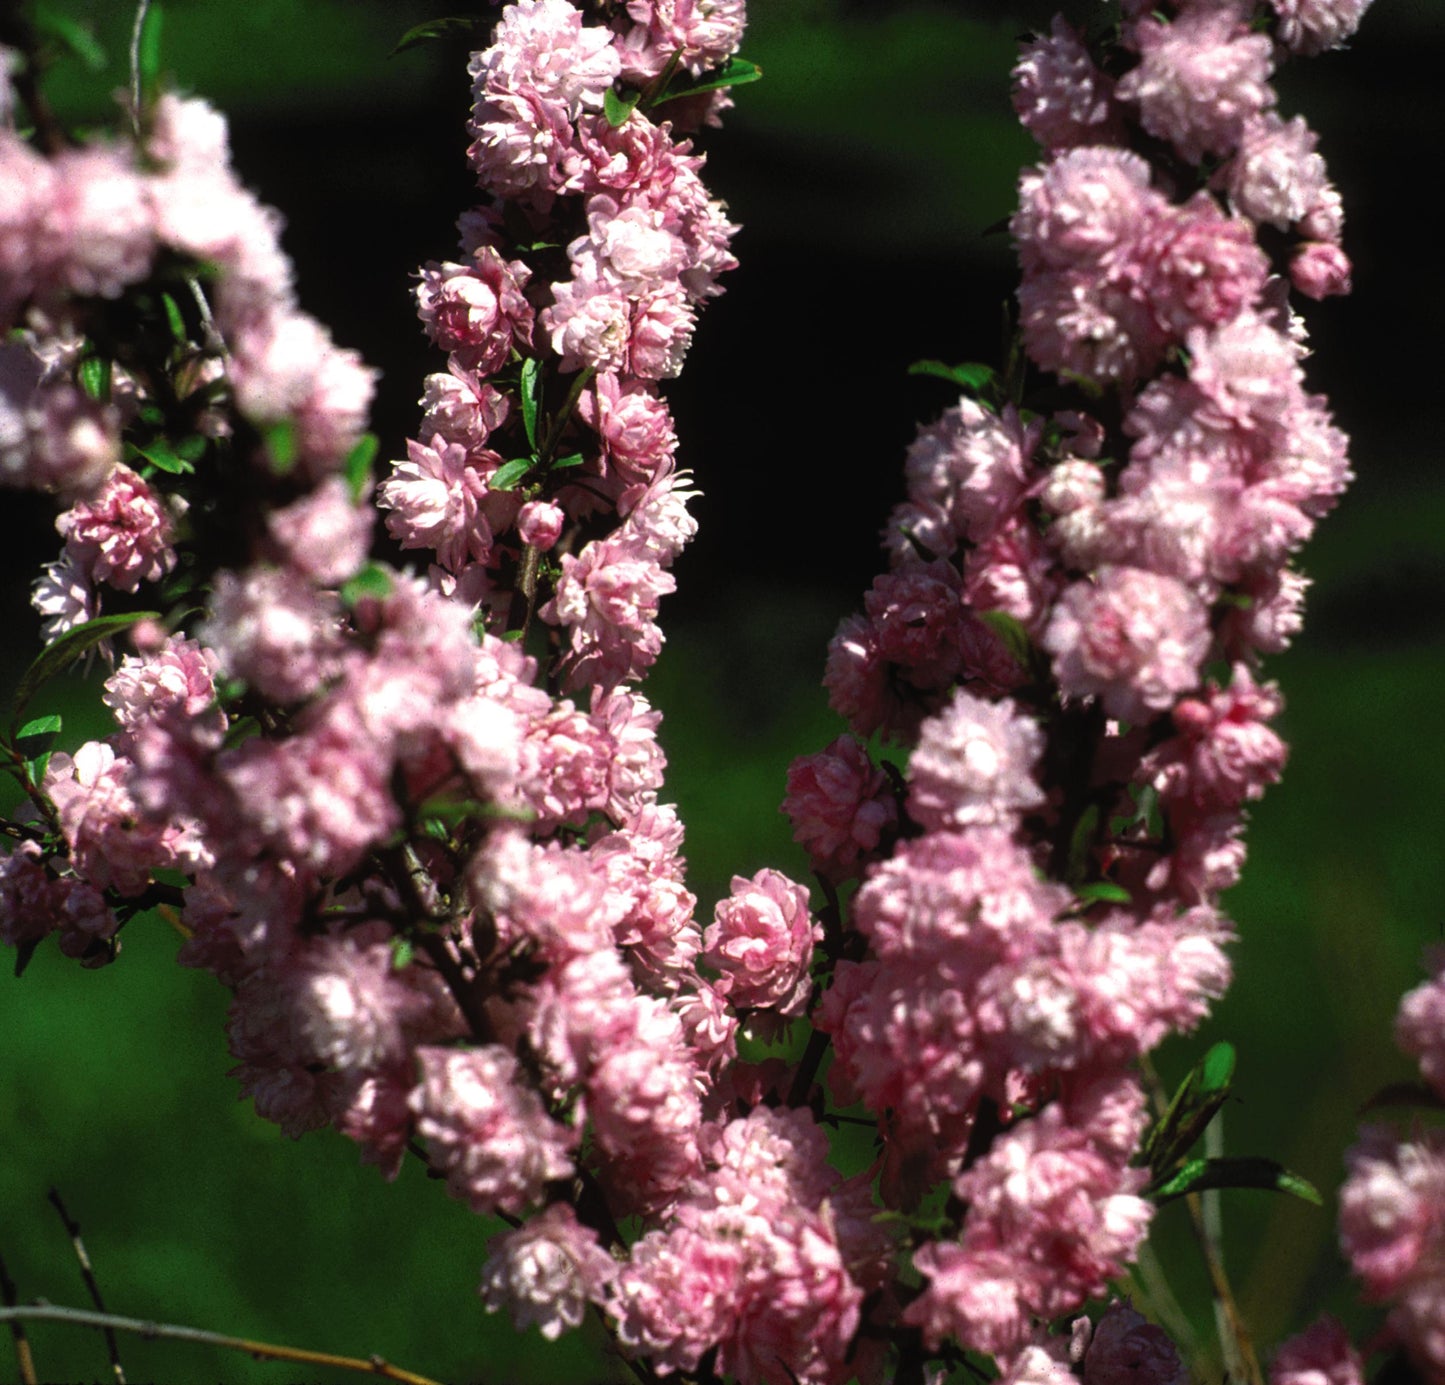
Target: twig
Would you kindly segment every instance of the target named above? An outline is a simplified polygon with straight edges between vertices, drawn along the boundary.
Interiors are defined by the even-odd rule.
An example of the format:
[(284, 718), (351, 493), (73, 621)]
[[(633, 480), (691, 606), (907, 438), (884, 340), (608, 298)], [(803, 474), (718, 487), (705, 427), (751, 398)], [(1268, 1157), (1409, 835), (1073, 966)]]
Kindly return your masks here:
[(130, 114), (133, 133), (138, 145), (141, 141), (142, 133), (141, 127), (142, 77), (140, 67), (140, 51), (144, 28), (149, 8), (149, 0), (139, 0), (133, 25), (129, 52), (131, 87), (131, 109)]
[(256, 1359), (271, 1359), (366, 1374), (407, 1385), (442, 1385), (435, 1380), (392, 1365), (377, 1355), (363, 1359), (260, 1342), (178, 1325), (154, 1322), (52, 1304), (34, 1304), (0, 1307), (0, 1323), (18, 1323), (24, 1321), (47, 1321), (134, 1333), (150, 1340), (160, 1339), (186, 1341), (217, 1348), (244, 1352)]
[[(88, 1292), (97, 1311), (103, 1313), (107, 1311), (100, 1288), (80, 1233), (80, 1226), (70, 1215), (57, 1189), (52, 1186), (48, 1191), (47, 1197), (56, 1210), (68, 1234)], [(119, 1357), (118, 1343), (114, 1330), (107, 1328), (105, 1334), (108, 1355), (117, 1385), (126, 1385), (125, 1376)]]
[[(28, 1338), (22, 1322), (15, 1321), (10, 1324), (10, 1331), (15, 1343), (18, 1377), (22, 1385), (39, 1385)], [(17, 1301), (16, 1286), (10, 1277), (2, 1255), (0, 1257), (0, 1304), (5, 1308), (15, 1307)]]

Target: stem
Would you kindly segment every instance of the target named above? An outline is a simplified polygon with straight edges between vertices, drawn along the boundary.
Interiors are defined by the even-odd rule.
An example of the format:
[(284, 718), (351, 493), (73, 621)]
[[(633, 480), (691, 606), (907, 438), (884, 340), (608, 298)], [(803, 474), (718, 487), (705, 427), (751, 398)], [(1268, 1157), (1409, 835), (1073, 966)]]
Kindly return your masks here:
[(140, 48), (150, 0), (139, 0), (133, 24), (129, 51), (131, 108), (130, 113), (133, 135), (139, 145), (142, 135), (140, 119), (142, 98), (142, 81), (140, 67)]
[[(22, 1321), (11, 1321), (10, 1328), (16, 1351), (18, 1378), (22, 1385), (38, 1385), (38, 1380), (28, 1339)], [(10, 1277), (4, 1261), (0, 1256), (0, 1304), (5, 1308), (14, 1308), (17, 1302), (16, 1286)]]
[(830, 1041), (830, 1035), (814, 1028), (809, 1037), (807, 1045), (788, 1095), (788, 1106), (799, 1107), (806, 1105), (813, 1082)]
[(582, 392), (596, 374), (595, 367), (587, 366), (575, 375), (561, 407), (551, 420), (538, 451), (538, 460), (544, 466), (550, 461), (563, 431), (569, 422)]
[[(87, 1252), (81, 1237), (80, 1226), (70, 1215), (57, 1189), (52, 1186), (48, 1191), (47, 1197), (56, 1210), (69, 1236), (88, 1292), (96, 1310), (105, 1314), (106, 1307)], [(126, 1385), (125, 1375), (120, 1361), (118, 1344), (114, 1330), (108, 1327), (104, 1331), (108, 1355), (117, 1385)]]
[(367, 1374), (406, 1385), (441, 1385), (435, 1380), (390, 1364), (380, 1357), (354, 1358), (330, 1353), (270, 1344), (179, 1325), (162, 1323), (49, 1304), (0, 1307), (0, 1322), (14, 1324), (26, 1321), (47, 1321), (134, 1333), (150, 1340), (162, 1339), (184, 1341), (222, 1349), (241, 1351), (257, 1359), (269, 1359)]

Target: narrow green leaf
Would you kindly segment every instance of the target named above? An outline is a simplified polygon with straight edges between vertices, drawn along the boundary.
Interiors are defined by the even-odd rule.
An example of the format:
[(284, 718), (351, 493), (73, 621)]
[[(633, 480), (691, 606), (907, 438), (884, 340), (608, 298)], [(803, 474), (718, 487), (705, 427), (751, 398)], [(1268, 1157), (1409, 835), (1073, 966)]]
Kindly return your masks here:
[(414, 945), (410, 939), (399, 936), (394, 936), (391, 941), (391, 970), (396, 971), (402, 971), (410, 965), (413, 959), (415, 950)]
[(1027, 631), (1020, 621), (1002, 611), (994, 610), (982, 613), (981, 619), (1003, 642), (1009, 652), (1020, 665), (1027, 667), (1032, 657), (1032, 646)]
[(1132, 896), (1128, 890), (1110, 881), (1097, 881), (1079, 887), (1074, 892), (1078, 899), (1087, 903), (1098, 902), (1108, 902), (1126, 904), (1131, 901)]
[(25, 760), (30, 783), (37, 784), (44, 778), (55, 740), (62, 728), (62, 718), (57, 714), (51, 714), (31, 720), (21, 727), (15, 737), (15, 748)]
[(193, 464), (199, 461), (204, 456), (209, 445), (209, 440), (201, 434), (192, 434), (182, 439), (175, 447), (176, 454), (188, 462)]
[(552, 469), (563, 469), (576, 467), (582, 465), (585, 459), (584, 454), (577, 452), (556, 460), (550, 464)]
[(933, 359), (916, 361), (908, 367), (909, 375), (928, 376), (944, 379), (972, 393), (979, 393), (991, 388), (997, 380), (997, 372), (990, 366), (980, 363), (964, 363), (953, 367)]
[(371, 474), (371, 469), (379, 448), (379, 442), (376, 434), (364, 433), (348, 454), (344, 466), (344, 474), (353, 501), (359, 503), (365, 493)]
[(189, 336), (184, 317), (176, 300), (171, 294), (163, 292), (161, 298), (169, 329), (174, 343), (183, 346), (188, 340)]
[(262, 433), (269, 454), (272, 473), (279, 477), (284, 477), (294, 469), (299, 458), (299, 447), (297, 430), (292, 420), (282, 420), (265, 428)]
[(424, 22), (413, 27), (406, 32), (388, 55), (394, 57), (412, 48), (440, 39), (455, 36), (470, 36), (483, 30), (490, 21), (477, 17), (447, 17)]
[(538, 460), (532, 456), (512, 460), (505, 463), (486, 480), (488, 489), (494, 491), (511, 491), (529, 473)]
[(144, 445), (128, 444), (128, 451), (132, 451), (137, 456), (144, 459), (159, 470), (172, 475), (189, 474), (194, 470), (191, 462), (174, 450), (167, 440), (158, 438)]
[(393, 591), (393, 582), (390, 572), (384, 567), (375, 563), (368, 563), (340, 588), (342, 602), (349, 607), (354, 606), (363, 598), (368, 597), (384, 600)]
[(715, 90), (759, 81), (763, 75), (760, 66), (740, 57), (735, 57), (723, 68), (708, 78), (686, 87), (666, 92), (651, 104), (657, 107), (674, 100)]
[(136, 613), (101, 616), (72, 629), (47, 646), (29, 665), (11, 701), (10, 722), (13, 731), (29, 701), (43, 684), (63, 671), (99, 644), (144, 620), (160, 619), (159, 612), (144, 611)]
[(1190, 1193), (1217, 1188), (1256, 1188), (1287, 1193), (1319, 1206), (1323, 1205), (1321, 1195), (1308, 1181), (1271, 1159), (1249, 1156), (1228, 1156), (1192, 1160), (1168, 1178), (1151, 1186), (1147, 1194), (1158, 1206)]
[(604, 92), (604, 113), (610, 126), (617, 128), (626, 123), (637, 106), (641, 98), (641, 92), (635, 92), (625, 97), (620, 95), (611, 87)]
[(160, 0), (151, 0), (144, 18), (138, 48), (138, 64), (143, 92), (147, 94), (155, 90), (161, 71), (161, 39), (163, 24), (163, 11)]
[(33, 18), (34, 27), (41, 37), (52, 42), (65, 53), (77, 59), (92, 73), (100, 73), (107, 65), (107, 57), (90, 26), (58, 11), (50, 3), (36, 6)]
[(1236, 1055), (1234, 1047), (1225, 1041), (1213, 1045), (1192, 1069), (1177, 1089), (1164, 1114), (1146, 1135), (1141, 1152), (1145, 1162), (1161, 1177), (1172, 1169), (1194, 1145), (1229, 1095), (1235, 1071)]
[(521, 403), (526, 437), (534, 453), (537, 449), (537, 423), (539, 407), (541, 364), (536, 357), (528, 357), (522, 364), (520, 378)]
[(88, 397), (97, 402), (108, 402), (111, 396), (112, 372), (112, 364), (109, 359), (97, 356), (89, 356), (80, 363), (77, 373), (79, 384)]
[(1100, 820), (1100, 810), (1097, 804), (1090, 804), (1079, 815), (1070, 837), (1067, 865), (1067, 878), (1071, 881), (1080, 880), (1088, 871), (1089, 857)]

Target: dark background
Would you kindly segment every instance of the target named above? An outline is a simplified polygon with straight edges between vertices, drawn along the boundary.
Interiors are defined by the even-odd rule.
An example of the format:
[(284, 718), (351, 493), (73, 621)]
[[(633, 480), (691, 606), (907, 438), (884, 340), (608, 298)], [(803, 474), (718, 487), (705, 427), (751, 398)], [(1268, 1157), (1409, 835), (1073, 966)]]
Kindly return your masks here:
[[(669, 386), (703, 529), (676, 569), (680, 592), (663, 607), (669, 644), (646, 691), (666, 713), (663, 736), (704, 922), (731, 875), (774, 865), (806, 878), (777, 806), (788, 761), (838, 734), (819, 682), (827, 639), (881, 566), (876, 533), (901, 489), (901, 455), (915, 427), (952, 402), (944, 385), (906, 375), (917, 358), (994, 360), (1013, 274), (1007, 237), (984, 231), (1010, 213), (1018, 167), (1036, 156), (1007, 104), (1016, 35), (1049, 16), (1048, 6), (757, 0), (746, 53), (765, 69), (718, 132), (707, 132), (708, 180), (740, 223), (738, 270), (704, 316), (683, 377)], [(1309, 116), (1346, 203), (1356, 296), (1307, 308), (1316, 353), (1308, 374), (1352, 436), (1358, 482), (1303, 556), (1314, 585), (1305, 637), (1266, 671), (1284, 686), (1293, 763), (1254, 815), (1245, 882), (1226, 902), (1240, 929), (1236, 987), (1203, 1031), (1165, 1047), (1159, 1067), (1173, 1079), (1216, 1037), (1239, 1046), (1238, 1098), (1225, 1113), (1226, 1148), (1283, 1159), (1326, 1190), (1326, 1210), (1246, 1191), (1225, 1198), (1225, 1252), (1248, 1318), (1266, 1349), (1328, 1306), (1365, 1330), (1334, 1251), (1333, 1194), (1362, 1099), (1410, 1071), (1388, 1037), (1398, 995), (1418, 979), (1421, 946), (1442, 938), (1440, 675), (1445, 644), (1445, 491), (1438, 472), (1438, 322), (1445, 300), (1438, 232), (1426, 205), (1441, 175), (1445, 8), (1435, 0), (1379, 0), (1350, 50), (1299, 63), (1280, 74), (1281, 110)], [(374, 1352), (446, 1381), (533, 1382), (622, 1378), (579, 1338), (551, 1347), (483, 1314), (474, 1291), (489, 1226), (409, 1170), (389, 1189), (340, 1136), (288, 1141), (236, 1100), (222, 1028), (227, 996), (211, 978), (174, 967), (175, 937), (160, 923), (130, 928), (117, 966), (89, 974), (44, 948), (21, 982), (0, 975), (0, 1249), (23, 1296), (82, 1302), (73, 1260), (44, 1192), (57, 1183), (83, 1226), (114, 1310), (359, 1355)], [(433, 0), (171, 0), (163, 38), (168, 70), (230, 114), (236, 168), (285, 215), (304, 305), (384, 372), (375, 418), (385, 457), (401, 455), (424, 374), (441, 366), (416, 323), (407, 278), (420, 262), (455, 255), (455, 218), (475, 194), (465, 163), (466, 45), (442, 43), (387, 59), (402, 31), (448, 7)], [(29, 656), (38, 625), (25, 603), (28, 576), (57, 550), (47, 505), (4, 492), (11, 569), (2, 594), (10, 679)], [(121, 84), (129, 5), (76, 1), (55, 7), (94, 22), (110, 68), (56, 73), (51, 89), (66, 111), (104, 120), (108, 93)], [(297, 1370), (175, 1345), (123, 1343), (131, 1378), (289, 1381)], [(1170, 1284), (1207, 1346), (1210, 1305), (1179, 1207), (1155, 1223)], [(74, 1329), (33, 1329), (43, 1377), (100, 1377), (103, 1348)], [(102, 729), (77, 706), (67, 723), (77, 739)]]

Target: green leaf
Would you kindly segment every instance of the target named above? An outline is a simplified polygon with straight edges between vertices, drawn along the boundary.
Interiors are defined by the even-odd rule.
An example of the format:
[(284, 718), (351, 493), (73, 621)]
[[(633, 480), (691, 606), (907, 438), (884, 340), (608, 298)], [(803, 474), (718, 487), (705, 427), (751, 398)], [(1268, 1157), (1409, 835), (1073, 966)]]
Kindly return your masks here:
[(90, 356), (81, 361), (77, 373), (79, 384), (87, 396), (94, 401), (103, 403), (108, 402), (111, 396), (112, 364), (109, 359), (98, 356)]
[(50, 714), (27, 721), (15, 734), (15, 748), (25, 760), (31, 783), (37, 785), (44, 776), (55, 739), (62, 729), (62, 718), (57, 714)]
[(92, 73), (100, 73), (107, 65), (107, 57), (90, 26), (58, 11), (48, 3), (36, 6), (33, 18), (34, 27), (39, 35), (59, 47), (61, 51), (77, 59)]
[(532, 456), (512, 460), (505, 463), (486, 480), (488, 489), (494, 491), (511, 491), (527, 475), (536, 464), (537, 459)]
[(637, 106), (641, 98), (641, 92), (635, 92), (625, 97), (616, 92), (613, 88), (608, 88), (604, 93), (604, 112), (609, 125), (616, 129), (626, 123)]
[(477, 17), (447, 17), (421, 23), (408, 30), (390, 52), (389, 57), (394, 57), (403, 52), (431, 41), (456, 36), (470, 37), (486, 29), (490, 21)]
[(1270, 1159), (1250, 1155), (1192, 1160), (1168, 1178), (1151, 1186), (1146, 1193), (1158, 1206), (1187, 1194), (1217, 1188), (1256, 1188), (1287, 1193), (1318, 1206), (1324, 1205), (1319, 1192), (1305, 1179)]
[[(137, 53), (143, 97), (155, 90), (161, 72), (161, 38), (163, 23), (163, 10), (159, 0), (151, 0), (143, 21)], [(178, 340), (185, 340), (182, 335)]]
[(759, 81), (763, 75), (760, 66), (740, 57), (735, 57), (724, 67), (708, 78), (688, 87), (667, 91), (652, 104), (656, 107), (674, 100), (723, 88)]
[(144, 459), (159, 470), (172, 475), (191, 474), (194, 469), (190, 461), (173, 449), (167, 440), (159, 438), (143, 445), (135, 444), (127, 444), (127, 452)]
[(1132, 896), (1128, 890), (1110, 881), (1097, 881), (1079, 887), (1074, 891), (1076, 898), (1086, 903), (1099, 902), (1108, 902), (1124, 904), (1131, 902)]
[(13, 732), (26, 705), (43, 684), (59, 674), (102, 642), (145, 620), (158, 620), (159, 612), (144, 611), (135, 613), (100, 616), (70, 630), (46, 647), (31, 663), (24, 675), (11, 701), (10, 722)]
[(571, 468), (582, 465), (585, 459), (584, 454), (577, 452), (553, 461), (550, 465), (552, 470)]
[(534, 453), (537, 449), (537, 424), (539, 405), (541, 363), (536, 357), (529, 357), (522, 363), (520, 378), (521, 402), (524, 426), (528, 442)]
[(163, 292), (161, 298), (168, 325), (173, 341), (178, 345), (183, 345), (188, 341), (189, 336), (184, 317), (176, 300), (171, 294)]
[(362, 598), (371, 597), (382, 600), (390, 595), (393, 589), (392, 576), (386, 568), (376, 563), (369, 562), (353, 577), (340, 587), (340, 596), (345, 606), (354, 607)]
[(201, 434), (192, 434), (182, 439), (175, 447), (176, 455), (188, 462), (193, 464), (199, 461), (204, 456), (209, 445), (209, 440)]
[(1089, 857), (1098, 827), (1101, 814), (1097, 804), (1090, 804), (1079, 814), (1070, 837), (1067, 865), (1067, 880), (1080, 881), (1088, 871)]
[(1212, 1045), (1179, 1086), (1164, 1113), (1146, 1135), (1141, 1148), (1141, 1157), (1159, 1176), (1163, 1176), (1181, 1160), (1202, 1134), (1230, 1093), (1234, 1076), (1236, 1057), (1235, 1049), (1227, 1041)]
[(359, 503), (364, 495), (371, 473), (371, 469), (379, 448), (379, 440), (375, 434), (364, 433), (348, 454), (344, 464), (344, 475), (354, 502)]
[(973, 394), (979, 394), (992, 389), (997, 380), (997, 372), (990, 366), (980, 363), (968, 363), (952, 366), (932, 359), (913, 362), (908, 369), (908, 375), (929, 376), (946, 380)]
[(270, 457), (271, 469), (274, 475), (282, 478), (293, 470), (299, 458), (299, 441), (295, 424), (290, 420), (282, 420), (263, 429), (263, 437)]
[(1027, 631), (1020, 621), (1002, 611), (995, 610), (982, 613), (981, 619), (1001, 639), (1008, 651), (1021, 666), (1028, 668), (1032, 655), (1032, 646)]
[(414, 945), (410, 939), (400, 936), (394, 936), (391, 940), (391, 967), (393, 971), (402, 971), (411, 964), (414, 956)]

